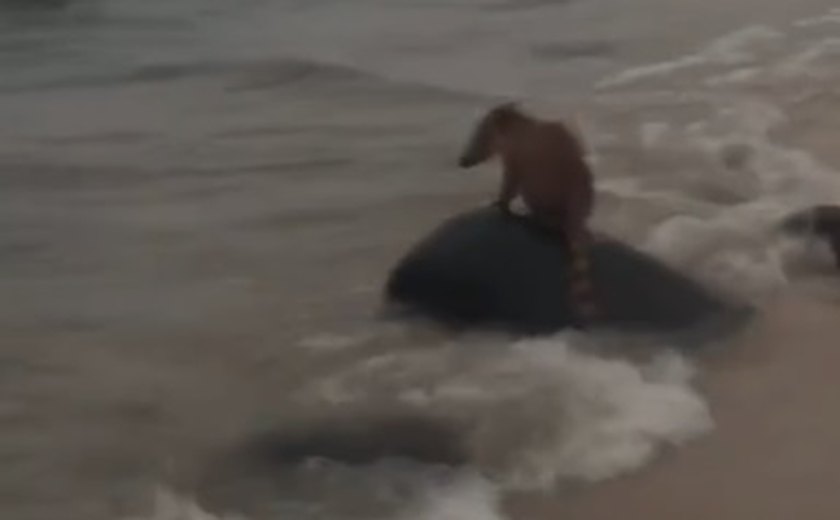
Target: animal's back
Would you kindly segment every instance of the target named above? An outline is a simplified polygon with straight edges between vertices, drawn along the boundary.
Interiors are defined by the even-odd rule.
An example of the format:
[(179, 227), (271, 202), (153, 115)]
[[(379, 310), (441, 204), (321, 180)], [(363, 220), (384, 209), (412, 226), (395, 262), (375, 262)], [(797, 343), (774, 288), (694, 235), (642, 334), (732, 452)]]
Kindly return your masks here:
[(589, 216), (592, 210), (594, 195), (592, 174), (584, 158), (582, 147), (574, 135), (563, 124), (550, 122), (538, 122), (522, 133), (512, 145), (508, 159), (510, 168), (516, 173), (520, 186), (521, 195), (531, 211), (539, 216), (562, 215), (583, 220)]

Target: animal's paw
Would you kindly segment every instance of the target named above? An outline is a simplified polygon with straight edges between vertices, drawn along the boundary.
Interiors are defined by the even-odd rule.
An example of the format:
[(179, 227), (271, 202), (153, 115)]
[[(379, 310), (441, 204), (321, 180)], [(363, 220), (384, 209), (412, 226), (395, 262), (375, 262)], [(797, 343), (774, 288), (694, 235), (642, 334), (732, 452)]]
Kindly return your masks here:
[(495, 200), (489, 205), (506, 215), (511, 215), (512, 213), (509, 203), (501, 200)]

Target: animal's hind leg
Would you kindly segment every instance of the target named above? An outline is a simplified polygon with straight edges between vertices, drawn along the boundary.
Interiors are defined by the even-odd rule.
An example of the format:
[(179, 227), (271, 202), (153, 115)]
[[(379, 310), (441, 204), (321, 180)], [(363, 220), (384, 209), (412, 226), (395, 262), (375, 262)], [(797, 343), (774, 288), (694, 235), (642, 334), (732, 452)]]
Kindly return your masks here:
[(510, 206), (513, 200), (517, 196), (518, 188), (518, 184), (516, 178), (512, 172), (506, 169), (503, 173), (498, 196), (493, 203), (493, 205), (500, 209), (503, 213), (508, 214), (511, 212)]

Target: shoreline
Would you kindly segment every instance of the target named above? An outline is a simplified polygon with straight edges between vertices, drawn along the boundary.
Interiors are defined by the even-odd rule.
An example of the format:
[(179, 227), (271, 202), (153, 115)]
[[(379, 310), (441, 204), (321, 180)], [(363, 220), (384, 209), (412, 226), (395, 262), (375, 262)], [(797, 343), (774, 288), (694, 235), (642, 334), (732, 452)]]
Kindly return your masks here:
[(787, 520), (798, 518), (834, 520), (840, 515), (840, 465), (833, 463), (830, 456), (840, 450), (840, 410), (831, 391), (840, 357), (836, 337), (840, 330), (840, 306), (790, 291), (769, 303), (759, 319), (736, 338), (730, 348), (700, 360), (703, 371), (698, 382), (710, 401), (717, 428), (706, 436), (669, 452), (639, 472), (568, 493), (561, 497), (512, 496), (506, 506), (513, 519), (521, 520), (560, 518), (571, 520), (612, 520), (619, 514), (624, 518), (655, 520), (678, 519), (689, 520)]

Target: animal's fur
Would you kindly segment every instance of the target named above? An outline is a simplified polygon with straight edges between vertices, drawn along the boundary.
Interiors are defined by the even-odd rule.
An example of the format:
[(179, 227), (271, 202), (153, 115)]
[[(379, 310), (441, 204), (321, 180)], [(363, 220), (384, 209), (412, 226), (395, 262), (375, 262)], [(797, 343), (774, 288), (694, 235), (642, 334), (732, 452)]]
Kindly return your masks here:
[(588, 220), (593, 210), (594, 200), (593, 174), (585, 160), (583, 146), (566, 125), (558, 121), (539, 120), (524, 113), (514, 104), (504, 104), (491, 109), (479, 122), (459, 161), (460, 167), (469, 168), (490, 159), (496, 155), (500, 156), (503, 166), (503, 175), (499, 193), (494, 203), (503, 211), (509, 212), (511, 202), (520, 195), (533, 216), (538, 222), (561, 233), (566, 240), (571, 256), (571, 293), (582, 319), (589, 322), (601, 314), (595, 298), (589, 262), (589, 241)]

